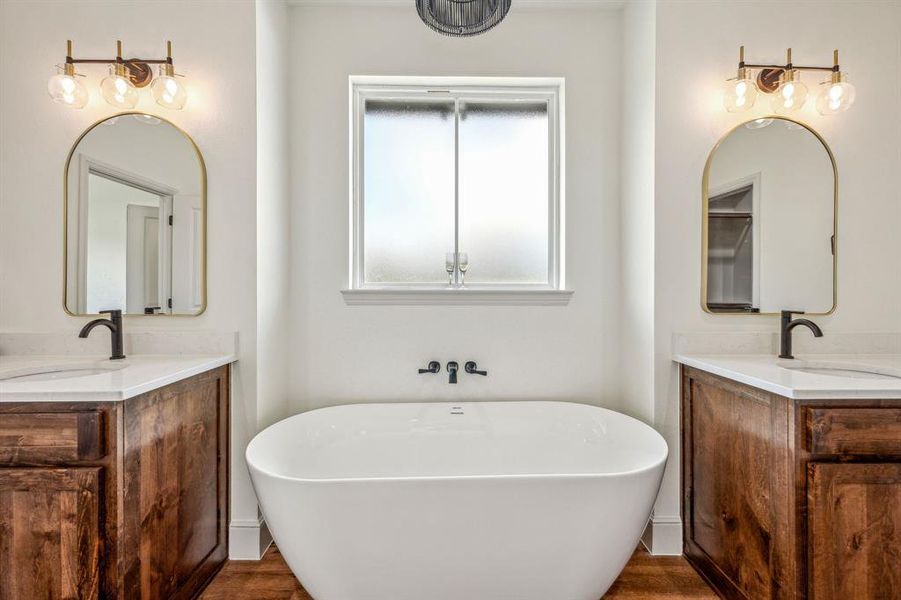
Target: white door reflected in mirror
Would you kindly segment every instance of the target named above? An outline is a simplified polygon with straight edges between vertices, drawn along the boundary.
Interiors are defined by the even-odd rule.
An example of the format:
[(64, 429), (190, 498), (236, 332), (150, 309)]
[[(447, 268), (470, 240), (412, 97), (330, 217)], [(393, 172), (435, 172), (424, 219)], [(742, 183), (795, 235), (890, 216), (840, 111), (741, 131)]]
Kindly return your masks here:
[(168, 121), (148, 115), (125, 114), (113, 117), (95, 125), (82, 136), (70, 154), (66, 174), (66, 310), (73, 314), (95, 314), (102, 310), (119, 309), (128, 314), (199, 314), (205, 308), (205, 226), (205, 172), (201, 156), (191, 139)]
[(834, 253), (836, 182), (833, 158), (822, 139), (807, 127), (788, 119), (774, 117), (751, 121), (735, 128), (721, 140), (710, 156), (704, 178), (704, 215), (705, 223), (703, 275), (703, 303), (706, 311), (716, 313), (776, 313), (785, 309), (823, 314), (833, 311), (835, 295), (835, 260)]

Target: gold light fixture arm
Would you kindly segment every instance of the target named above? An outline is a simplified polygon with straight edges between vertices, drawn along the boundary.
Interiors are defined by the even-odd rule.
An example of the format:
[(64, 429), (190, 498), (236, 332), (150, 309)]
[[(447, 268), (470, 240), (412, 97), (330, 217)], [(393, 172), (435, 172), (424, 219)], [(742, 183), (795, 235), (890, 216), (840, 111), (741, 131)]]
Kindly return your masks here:
[(769, 64), (745, 63), (745, 57), (744, 46), (740, 46), (739, 55), (739, 78), (752, 79), (751, 70), (757, 71), (756, 80), (759, 89), (766, 93), (772, 93), (784, 79), (791, 78), (792, 72), (803, 71), (833, 72), (833, 79), (839, 71), (837, 50), (833, 53), (834, 64), (828, 67), (824, 66), (798, 66), (793, 63), (792, 48), (787, 48), (785, 64)]
[(66, 72), (74, 71), (74, 64), (113, 64), (117, 74), (128, 78), (133, 85), (140, 88), (149, 84), (152, 78), (152, 73), (150, 65), (157, 64), (162, 65), (164, 73), (171, 77), (174, 73), (171, 41), (167, 41), (167, 57), (160, 59), (138, 58), (123, 59), (123, 45), (121, 40), (116, 40), (116, 57), (111, 59), (77, 58), (72, 57), (72, 41), (67, 39)]
[(172, 42), (167, 40), (167, 57), (165, 62), (162, 67), (163, 74), (170, 77), (174, 77), (175, 76), (173, 60), (172, 59)]
[(770, 69), (793, 70), (822, 71), (835, 71), (839, 70), (838, 65), (838, 50), (834, 50), (834, 62), (833, 66), (800, 66), (792, 64), (792, 49), (788, 48), (786, 53), (787, 57), (786, 64), (781, 65), (777, 64), (752, 64), (744, 62), (744, 46), (740, 46), (740, 57), (739, 68), (745, 67), (751, 69)]
[(67, 39), (67, 46), (66, 59), (64, 63), (63, 70), (65, 74), (69, 76), (74, 77), (76, 73), (75, 72), (74, 64), (72, 60), (72, 41)]
[(124, 62), (122, 58), (122, 44), (121, 40), (117, 40), (117, 51), (115, 63), (115, 74), (122, 77), (126, 77), (130, 79), (128, 71)]
[(172, 63), (171, 48), (171, 42), (167, 42), (168, 46), (168, 58), (158, 59), (138, 58), (122, 59), (122, 42), (117, 40), (117, 54), (115, 58), (111, 59), (94, 59), (76, 58), (72, 57), (72, 44), (71, 40), (67, 40), (67, 51), (66, 62), (74, 64), (108, 64), (118, 62), (128, 62), (152, 64), (161, 64)]
[(742, 45), (739, 50), (739, 59), (738, 68), (737, 72), (736, 79), (741, 80), (750, 78), (749, 73), (749, 69), (746, 67), (744, 58), (745, 54), (745, 47)]

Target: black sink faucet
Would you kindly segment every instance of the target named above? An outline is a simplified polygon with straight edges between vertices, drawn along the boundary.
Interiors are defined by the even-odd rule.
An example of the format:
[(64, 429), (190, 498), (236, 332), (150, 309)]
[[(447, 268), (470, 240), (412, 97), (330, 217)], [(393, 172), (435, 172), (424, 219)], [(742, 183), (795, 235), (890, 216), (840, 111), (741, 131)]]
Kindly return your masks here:
[(459, 367), (458, 362), (452, 361), (447, 363), (447, 370), (449, 374), (449, 384), (457, 384), (457, 374)]
[(781, 315), (780, 340), (780, 351), (779, 358), (786, 359), (793, 359), (792, 350), (792, 330), (798, 326), (803, 326), (807, 327), (812, 331), (814, 336), (818, 338), (823, 336), (822, 330), (813, 322), (807, 319), (792, 319), (792, 314), (804, 314), (803, 311), (794, 311), (782, 310)]
[(83, 327), (78, 335), (79, 338), (87, 338), (90, 332), (97, 326), (104, 326), (110, 329), (111, 335), (111, 346), (112, 350), (110, 360), (116, 360), (126, 358), (123, 352), (123, 335), (122, 310), (105, 310), (100, 312), (101, 314), (108, 313), (111, 317), (108, 319), (96, 319), (88, 323)]

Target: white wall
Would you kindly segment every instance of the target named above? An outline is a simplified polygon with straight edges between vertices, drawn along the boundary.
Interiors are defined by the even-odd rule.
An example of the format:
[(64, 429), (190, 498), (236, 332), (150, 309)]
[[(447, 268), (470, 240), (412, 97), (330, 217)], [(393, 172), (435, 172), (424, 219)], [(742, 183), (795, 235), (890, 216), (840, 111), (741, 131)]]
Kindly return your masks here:
[[(405, 6), (359, 7), (291, 7), (291, 14), (292, 278), (292, 399), (296, 410), (342, 403), (403, 400), (551, 398), (617, 406), (619, 294), (619, 109), (620, 13), (596, 8), (571, 9), (515, 9), (498, 29), (473, 39), (454, 39), (436, 34), (421, 23), (412, 4)], [(566, 236), (567, 286), (576, 291), (568, 307), (434, 307), (346, 306), (339, 291), (348, 286), (349, 183), (348, 178), (348, 75), (561, 76), (566, 78)], [(491, 374), (486, 378), (462, 375), (457, 386), (448, 385), (446, 375), (420, 376), (415, 371), (431, 360), (475, 360)]]
[[(261, 429), (289, 414), (288, 371), (292, 361), (288, 342), (290, 311), (289, 295), (291, 278), (290, 261), (289, 151), (288, 136), (290, 115), (288, 105), (288, 10), (283, 0), (256, 0), (256, 5), (257, 183), (257, 280), (256, 284), (258, 345), (257, 362), (257, 427)], [(264, 531), (260, 541), (261, 547), (268, 542), (268, 533)], [(249, 522), (250, 538), (255, 523)], [(239, 555), (245, 558), (253, 558), (252, 553)], [(234, 551), (231, 556), (238, 557), (238, 552)]]
[[(901, 168), (901, 78), (901, 2), (758, 2), (698, 1), (694, 2), (659, 2), (657, 9), (655, 312), (655, 425), (667, 437), (671, 454), (663, 488), (655, 509), (655, 518), (674, 519), (679, 516), (679, 400), (678, 371), (670, 357), (673, 332), (754, 330), (776, 331), (776, 317), (706, 315), (700, 307), (701, 179), (707, 155), (720, 136), (741, 120), (765, 114), (765, 102), (745, 115), (730, 115), (721, 108), (722, 81), (735, 74), (738, 46), (745, 44), (749, 62), (784, 62), (785, 47), (793, 46), (796, 64), (831, 64), (832, 49), (840, 48), (843, 67), (858, 90), (857, 104), (847, 113), (830, 117), (820, 117), (810, 101), (799, 117), (823, 134), (835, 153), (839, 171), (838, 308), (834, 316), (817, 318), (825, 333), (901, 331), (901, 236), (896, 235), (901, 219), (901, 193), (896, 180)], [(815, 88), (818, 81), (805, 74), (809, 87)]]
[(127, 330), (207, 330), (239, 332), (239, 362), (233, 372), (232, 519), (255, 523), (258, 510), (243, 461), (243, 448), (257, 427), (256, 347), (256, 129), (254, 4), (249, 1), (210, 0), (161, 4), (153, 1), (5, 1), (0, 4), (0, 172), (0, 330), (8, 332), (71, 332), (73, 338), (87, 319), (66, 316), (62, 308), (62, 246), (63, 168), (66, 157), (77, 136), (92, 123), (117, 112), (100, 97), (97, 89), (106, 67), (83, 67), (92, 98), (85, 110), (71, 110), (52, 103), (46, 92), (47, 80), (65, 57), (65, 39), (73, 39), (76, 57), (114, 56), (116, 39), (123, 39), (126, 55), (165, 57), (166, 39), (173, 40), (176, 71), (186, 74), (191, 97), (185, 111), (170, 111), (155, 104), (147, 91), (142, 94), (137, 109), (164, 116), (191, 134), (203, 153), (208, 171), (208, 278), (209, 306), (204, 314), (196, 318), (128, 317)]
[(622, 46), (623, 66), (621, 91), (622, 97), (621, 154), (622, 166), (620, 235), (621, 239), (621, 277), (620, 281), (621, 307), (620, 409), (648, 421), (653, 419), (653, 351), (654, 213), (655, 78), (656, 70), (656, 6), (654, 1), (638, 0), (625, 4), (622, 17)]

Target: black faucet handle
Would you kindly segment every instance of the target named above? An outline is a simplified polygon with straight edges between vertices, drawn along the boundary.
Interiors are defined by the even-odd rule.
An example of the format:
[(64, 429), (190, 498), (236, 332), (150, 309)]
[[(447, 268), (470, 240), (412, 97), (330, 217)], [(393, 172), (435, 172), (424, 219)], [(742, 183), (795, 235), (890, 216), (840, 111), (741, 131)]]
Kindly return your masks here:
[(441, 368), (440, 362), (436, 361), (430, 361), (426, 369), (419, 368), (418, 371), (419, 374), (432, 373), (432, 374), (439, 373)]
[(475, 374), (483, 376), (487, 376), (488, 374), (487, 370), (478, 370), (476, 361), (469, 361), (465, 363), (464, 368), (465, 372), (471, 374)]
[(122, 313), (122, 309), (108, 309), (106, 310), (100, 310), (98, 314), (109, 314), (112, 319), (116, 319), (121, 318)]

